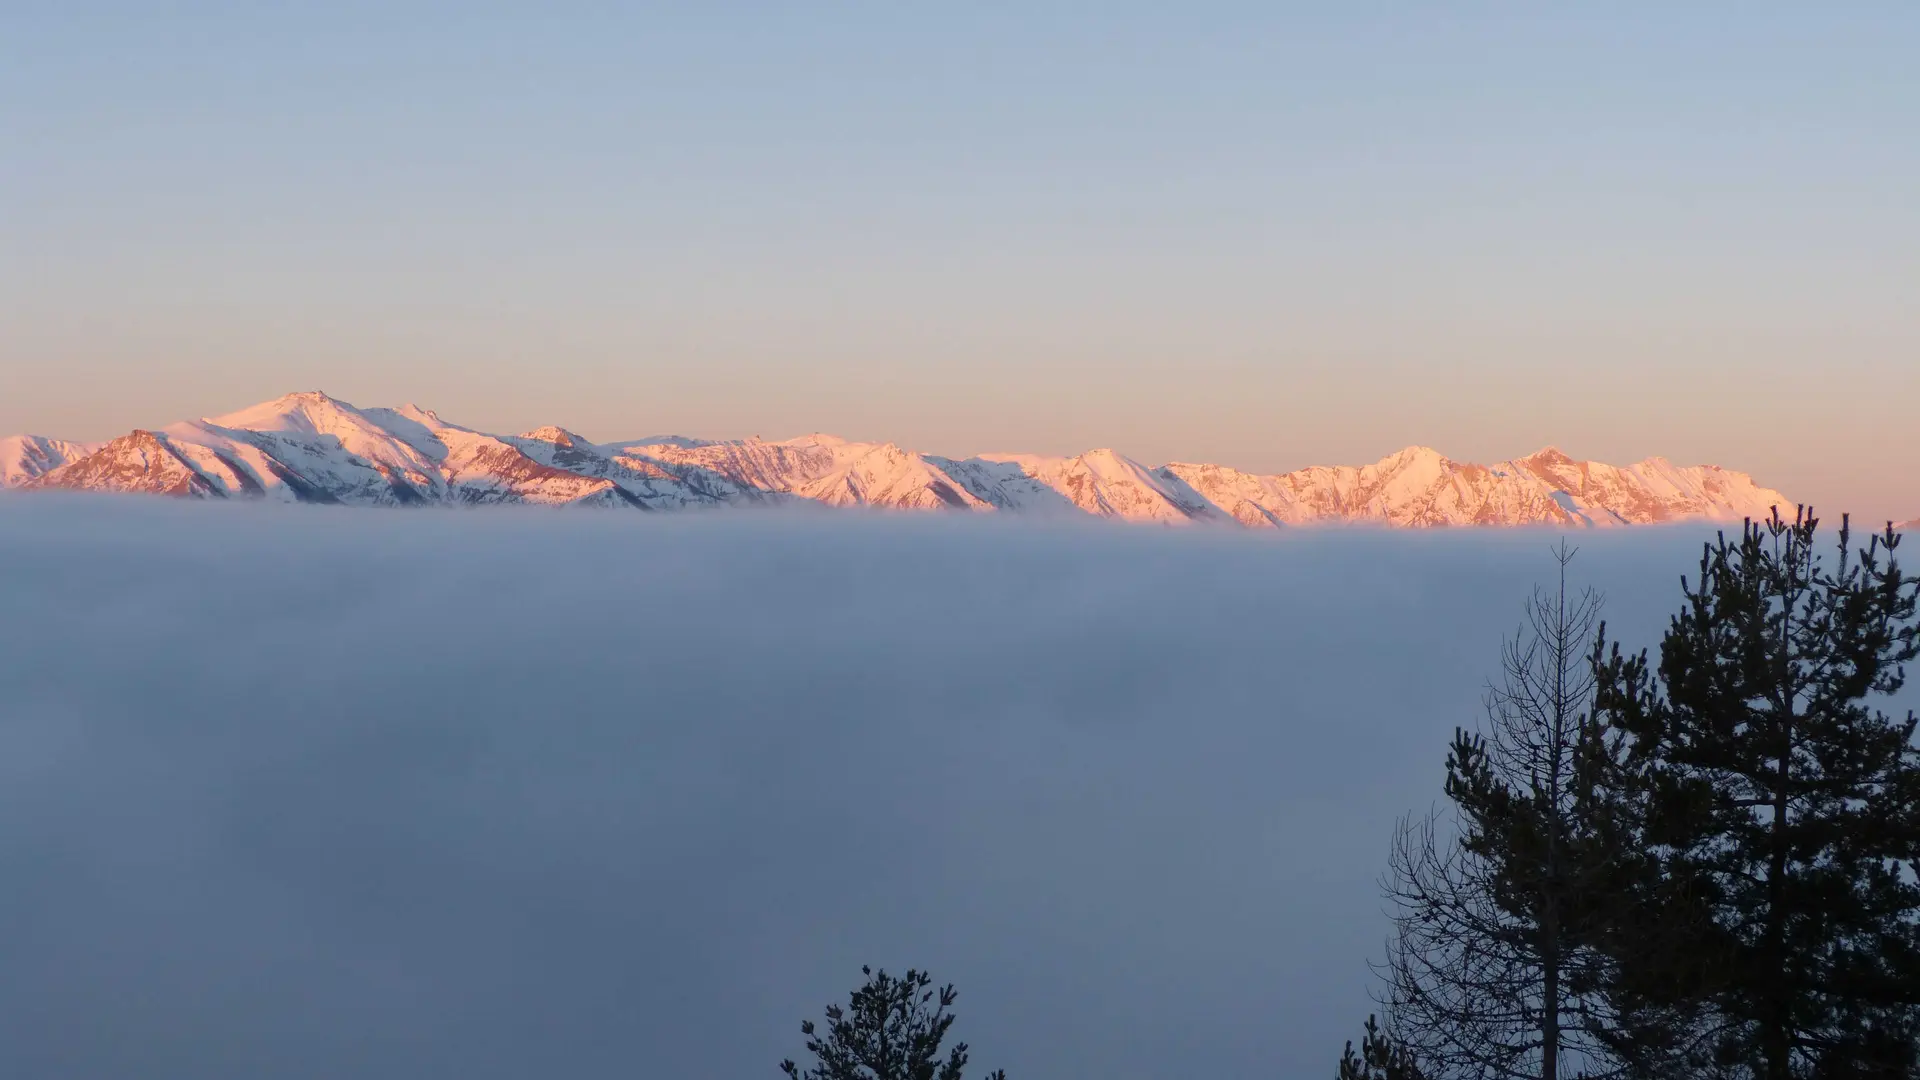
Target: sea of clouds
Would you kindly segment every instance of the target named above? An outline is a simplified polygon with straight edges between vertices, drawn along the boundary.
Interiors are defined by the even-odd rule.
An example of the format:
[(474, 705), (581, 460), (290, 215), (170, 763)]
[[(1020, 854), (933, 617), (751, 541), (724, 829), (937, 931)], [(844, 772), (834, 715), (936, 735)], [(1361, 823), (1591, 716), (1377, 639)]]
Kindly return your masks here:
[[(1396, 818), (1437, 801), (1449, 733), (1479, 720), (1481, 693), (1531, 588), (1552, 578), (1554, 533), (1313, 531), (1260, 535), (921, 517), (358, 511), (20, 496), (0, 500), (0, 1075), (26, 1077), (767, 1078), (803, 1045), (797, 1025), (859, 983), (859, 966), (923, 967), (960, 987), (957, 1028), (979, 1066), (1023, 1079), (1326, 1076), (1368, 1012), (1368, 964), (1387, 933), (1375, 884)], [(1578, 535), (1574, 581), (1603, 588), (1616, 635), (1654, 645), (1707, 531), (1680, 529)]]

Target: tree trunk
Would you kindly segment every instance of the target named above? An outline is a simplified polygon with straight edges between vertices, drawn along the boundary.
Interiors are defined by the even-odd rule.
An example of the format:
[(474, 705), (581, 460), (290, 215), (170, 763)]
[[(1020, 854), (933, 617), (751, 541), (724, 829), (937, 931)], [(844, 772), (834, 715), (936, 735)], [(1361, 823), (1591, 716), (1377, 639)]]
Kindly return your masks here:
[(1792, 736), (1791, 714), (1782, 723), (1782, 745), (1776, 771), (1768, 887), (1767, 949), (1769, 1008), (1773, 1018), (1766, 1036), (1765, 1055), (1769, 1080), (1790, 1080), (1791, 1035), (1788, 1014), (1790, 993), (1786, 968), (1784, 890), (1788, 861), (1788, 818)]
[[(1543, 957), (1542, 1080), (1558, 1080), (1560, 987), (1557, 945), (1550, 944)], [(1550, 941), (1557, 929), (1550, 925), (1543, 928), (1545, 937)]]

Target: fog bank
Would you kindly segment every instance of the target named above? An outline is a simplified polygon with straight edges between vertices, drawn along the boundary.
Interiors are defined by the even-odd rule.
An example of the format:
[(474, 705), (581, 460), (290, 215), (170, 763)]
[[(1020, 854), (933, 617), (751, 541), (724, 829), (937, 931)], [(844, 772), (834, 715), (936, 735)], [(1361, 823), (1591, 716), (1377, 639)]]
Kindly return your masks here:
[[(367, 512), (49, 498), (0, 505), (0, 1075), (45, 1077), (768, 1077), (802, 1046), (797, 1024), (857, 984), (860, 965), (925, 967), (960, 987), (957, 1027), (979, 1066), (1023, 1078), (1324, 1076), (1367, 1012), (1367, 965), (1387, 931), (1374, 885), (1396, 817), (1436, 801), (1449, 732), (1479, 719), (1481, 691), (1530, 588), (1552, 574), (1551, 532), (1309, 532), (1261, 536), (918, 518)], [(1704, 536), (1699, 529), (1580, 534), (1575, 579), (1604, 588), (1616, 634), (1652, 646)]]

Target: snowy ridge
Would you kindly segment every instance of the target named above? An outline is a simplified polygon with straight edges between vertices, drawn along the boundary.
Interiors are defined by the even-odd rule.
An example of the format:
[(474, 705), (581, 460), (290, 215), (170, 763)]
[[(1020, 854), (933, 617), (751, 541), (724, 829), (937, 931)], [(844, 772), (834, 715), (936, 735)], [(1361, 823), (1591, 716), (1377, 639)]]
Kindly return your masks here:
[(370, 505), (515, 503), (659, 510), (803, 502), (830, 506), (1098, 517), (1164, 524), (1208, 523), (1263, 528), (1330, 523), (1366, 523), (1399, 527), (1527, 525), (1590, 527), (1758, 517), (1794, 503), (1743, 474), (1708, 465), (1681, 467), (1656, 457), (1625, 467), (1575, 460), (1553, 448), (1490, 466), (1453, 461), (1431, 448), (1410, 447), (1366, 466), (1318, 466), (1280, 475), (1253, 474), (1221, 465), (1175, 463), (1152, 469), (1110, 448), (1064, 457), (998, 454), (956, 459), (922, 454), (891, 443), (860, 443), (820, 434), (776, 442), (754, 439), (708, 441), (675, 436), (599, 445), (559, 426), (500, 437), (452, 424), (417, 406), (360, 409), (317, 392), (304, 392), (217, 417), (135, 432), (99, 446), (22, 435), (0, 441), (0, 486)]
[(32, 435), (0, 437), (0, 488), (22, 485), (54, 469), (92, 453), (99, 448), (100, 444), (78, 443)]

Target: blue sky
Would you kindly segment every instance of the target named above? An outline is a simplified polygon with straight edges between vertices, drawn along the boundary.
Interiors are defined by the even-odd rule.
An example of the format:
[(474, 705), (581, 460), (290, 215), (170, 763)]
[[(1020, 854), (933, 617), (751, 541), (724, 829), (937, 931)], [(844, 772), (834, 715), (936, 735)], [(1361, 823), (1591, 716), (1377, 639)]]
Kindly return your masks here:
[(1372, 459), (1411, 442), (1485, 461), (1556, 444), (1579, 456), (1719, 461), (1797, 496), (1872, 516), (1920, 514), (1920, 74), (1920, 9), (1907, 4), (1513, 6), (1045, 3), (944, 5), (13, 4), (0, 9), (0, 427), (95, 439), (311, 387), (367, 404), (415, 400), (477, 427), (521, 429), (555, 421), (606, 440), (663, 431), (780, 436), (820, 429), (951, 453), (1116, 447), (1149, 461), (1198, 458), (1265, 470)]

